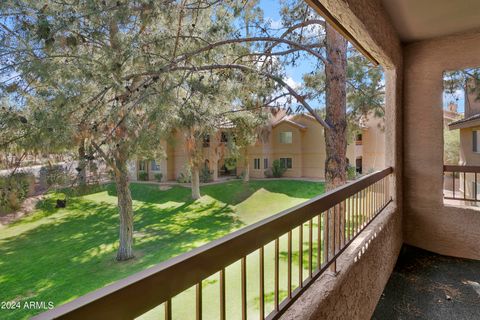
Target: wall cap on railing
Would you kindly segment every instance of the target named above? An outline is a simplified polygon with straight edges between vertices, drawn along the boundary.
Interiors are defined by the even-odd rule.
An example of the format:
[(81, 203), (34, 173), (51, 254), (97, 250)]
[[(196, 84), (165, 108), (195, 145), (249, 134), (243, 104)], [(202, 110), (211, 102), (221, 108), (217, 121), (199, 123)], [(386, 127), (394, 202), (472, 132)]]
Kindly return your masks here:
[(446, 172), (457, 172), (464, 173), (462, 172), (471, 173), (480, 173), (480, 166), (466, 165), (444, 165), (443, 167), (443, 171)]
[(132, 319), (152, 309), (168, 299), (189, 288), (222, 269), (286, 233), (292, 229), (322, 213), (367, 187), (383, 179), (393, 172), (393, 168), (389, 167), (360, 178), (336, 189), (313, 198), (303, 203), (233, 232), (221, 238), (120, 280), (112, 284), (94, 291), (56, 308), (37, 315), (32, 319)]

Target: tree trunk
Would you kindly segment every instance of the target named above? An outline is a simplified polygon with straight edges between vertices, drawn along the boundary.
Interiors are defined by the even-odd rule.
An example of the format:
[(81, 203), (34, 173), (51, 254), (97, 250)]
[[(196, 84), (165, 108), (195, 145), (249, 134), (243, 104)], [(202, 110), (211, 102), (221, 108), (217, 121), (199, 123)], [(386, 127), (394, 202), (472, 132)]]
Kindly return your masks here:
[[(325, 177), (327, 190), (331, 190), (346, 183), (347, 176), (346, 173), (347, 126), (346, 111), (346, 93), (347, 41), (332, 27), (326, 23), (326, 43), (327, 61), (330, 62), (325, 65), (326, 85), (326, 121), (332, 128), (325, 130), (326, 158), (325, 165)], [(324, 248), (326, 254), (330, 260), (339, 249), (340, 242), (339, 240), (343, 237), (344, 229), (343, 213), (345, 209), (343, 205), (339, 205), (334, 209), (328, 211), (327, 216), (327, 220), (324, 224), (325, 231), (328, 227), (328, 248)], [(336, 266), (332, 265), (331, 271), (336, 271)]]
[(212, 165), (212, 180), (214, 181), (218, 181), (218, 161), (215, 157), (214, 161), (215, 160)]
[[(214, 149), (213, 155), (211, 152), (211, 160), (210, 164), (212, 175), (212, 181), (217, 181), (218, 179), (218, 165), (220, 157), (219, 155), (221, 151), (219, 146), (216, 146)], [(216, 144), (219, 144), (217, 143), (219, 142), (215, 141)]]
[(247, 148), (245, 148), (244, 155), (244, 167), (243, 182), (245, 183), (249, 182), (250, 178), (250, 165), (249, 161)]
[(85, 186), (87, 182), (86, 165), (86, 153), (85, 149), (84, 140), (82, 140), (78, 149), (78, 158), (79, 156), (78, 164), (78, 170), (77, 168), (78, 174), (78, 183), (80, 187), (84, 187)]
[(133, 252), (133, 213), (131, 193), (129, 187), (129, 183), (128, 170), (126, 161), (116, 161), (117, 167), (115, 171), (115, 177), (117, 192), (118, 203), (120, 223), (119, 232), (119, 246), (117, 254), (117, 261), (124, 261), (134, 257)]
[(331, 62), (325, 65), (326, 81), (326, 121), (332, 128), (325, 131), (326, 154), (325, 171), (325, 177), (328, 191), (346, 183), (346, 159), (347, 139), (346, 132), (347, 128), (346, 109), (346, 71), (347, 59), (346, 55), (347, 45), (347, 41), (332, 27), (327, 24), (326, 30), (327, 50), (327, 60)]
[(200, 186), (199, 169), (198, 165), (196, 165), (192, 166), (191, 188), (192, 190), (192, 199), (195, 200), (199, 199), (201, 197), (200, 190)]

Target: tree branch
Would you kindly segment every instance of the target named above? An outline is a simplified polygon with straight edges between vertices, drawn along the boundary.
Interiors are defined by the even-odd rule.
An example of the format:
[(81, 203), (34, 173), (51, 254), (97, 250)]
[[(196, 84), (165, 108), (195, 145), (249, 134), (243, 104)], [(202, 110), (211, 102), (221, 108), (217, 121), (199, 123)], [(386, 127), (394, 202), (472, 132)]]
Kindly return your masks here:
[[(235, 64), (213, 64), (215, 65), (193, 66), (178, 66), (170, 68), (168, 71), (172, 72), (177, 71), (190, 70), (195, 72), (216, 70), (223, 69), (235, 69), (240, 70), (245, 72), (254, 73), (258, 74), (272, 80), (276, 82), (286, 89), (290, 95), (292, 95), (304, 108), (308, 110), (311, 115), (326, 129), (331, 129), (331, 126), (322, 119), (308, 103), (303, 96), (299, 94), (280, 77), (243, 65)], [(157, 73), (152, 73), (149, 75), (157, 75)]]
[[(168, 71), (172, 66), (176, 66), (181, 63), (186, 61), (190, 58), (198, 54), (214, 49), (214, 48), (230, 44), (240, 43), (257, 42), (269, 42), (267, 41), (282, 43), (286, 44), (293, 47), (307, 52), (311, 54), (320, 60), (325, 64), (329, 63), (328, 62), (325, 57), (308, 46), (303, 45), (297, 42), (291, 40), (278, 38), (274, 37), (249, 37), (251, 38), (228, 39), (213, 43), (206, 46), (190, 52), (184, 54), (170, 63), (166, 65), (159, 69), (156, 73), (161, 73), (161, 69), (162, 70)], [(132, 74), (123, 78), (123, 80), (129, 80), (134, 77), (143, 74)]]

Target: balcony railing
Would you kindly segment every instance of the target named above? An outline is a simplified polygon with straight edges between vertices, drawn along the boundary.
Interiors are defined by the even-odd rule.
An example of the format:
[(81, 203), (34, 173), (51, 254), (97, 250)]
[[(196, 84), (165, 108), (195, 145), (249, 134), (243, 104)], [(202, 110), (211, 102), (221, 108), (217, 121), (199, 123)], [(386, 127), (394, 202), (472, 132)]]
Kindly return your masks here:
[[(187, 291), (193, 295), (190, 306), (181, 304), (180, 309), (191, 308), (191, 318), (206, 319), (203, 300), (205, 297), (206, 279), (214, 275), (219, 275), (218, 288), (214, 292), (218, 307), (215, 311), (219, 319), (226, 319), (227, 304), (237, 304), (243, 320), (254, 306), (248, 305), (247, 294), (247, 282), (256, 281), (258, 304), (255, 309), (261, 319), (277, 319), (301, 294), (314, 280), (327, 270), (335, 271), (337, 259), (352, 242), (382, 211), (393, 200), (389, 189), (389, 178), (394, 169), (388, 168), (364, 177), (324, 194), (181, 255), (74, 300), (57, 308), (38, 315), (34, 319), (132, 319), (140, 316), (154, 308), (163, 308), (165, 320), (172, 319), (172, 304), (174, 305), (176, 296)], [(227, 272), (240, 272), (240, 283), (238, 301), (226, 300)], [(265, 280), (270, 274), (265, 274), (265, 265), (273, 266), (273, 303), (266, 304)], [(258, 263), (255, 269), (258, 275), (249, 277), (247, 266), (248, 262)], [(287, 283), (286, 290), (280, 291), (280, 282)], [(281, 241), (286, 249), (281, 258), (280, 247)], [(273, 254), (267, 256), (266, 248), (273, 248)], [(226, 268), (233, 264), (237, 264), (239, 269)]]
[(475, 202), (480, 201), (480, 197), (478, 195), (479, 188), (478, 187), (478, 175), (480, 172), (480, 166), (472, 166), (450, 165), (444, 165), (444, 199), (453, 200), (471, 201)]

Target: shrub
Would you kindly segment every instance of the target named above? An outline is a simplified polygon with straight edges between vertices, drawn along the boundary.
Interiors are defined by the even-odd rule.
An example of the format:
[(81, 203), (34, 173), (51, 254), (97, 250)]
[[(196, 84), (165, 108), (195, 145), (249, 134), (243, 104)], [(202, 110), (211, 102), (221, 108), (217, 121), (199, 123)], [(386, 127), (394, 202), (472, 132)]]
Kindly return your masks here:
[(148, 179), (148, 173), (144, 171), (141, 171), (140, 173), (139, 171), (138, 178), (141, 181), (147, 181)]
[(270, 178), (274, 177), (273, 176), (272, 170), (273, 169), (269, 168), (265, 170), (264, 169), (264, 173), (265, 177)]
[(161, 182), (163, 178), (163, 174), (161, 173), (155, 173), (154, 176), (155, 180), (158, 180), (156, 181)]
[(109, 169), (108, 171), (107, 169), (107, 176), (109, 180), (114, 181), (115, 181), (115, 174), (113, 170)]
[(207, 167), (203, 167), (200, 171), (199, 178), (200, 182), (203, 183), (211, 182), (212, 180), (212, 175), (213, 173)]
[(352, 180), (356, 178), (356, 168), (354, 167), (349, 165), (347, 168), (347, 178), (348, 180)]
[(282, 177), (286, 170), (285, 168), (281, 167), (280, 161), (278, 159), (273, 161), (271, 169), (271, 176), (277, 178), (278, 178)]
[(191, 181), (191, 171), (190, 167), (186, 165), (183, 170), (182, 170), (177, 178), (177, 182), (182, 183), (190, 183)]
[(235, 169), (237, 164), (237, 160), (234, 158), (227, 158), (226, 160), (225, 158), (224, 164), (225, 168), (229, 171), (231, 171)]
[(244, 169), (241, 173), (236, 176), (237, 179), (239, 179), (243, 180), (246, 174), (246, 172)]
[(3, 214), (11, 212), (19, 209), (22, 203), (28, 196), (31, 190), (35, 180), (33, 174), (24, 172), (20, 172), (22, 173), (17, 173), (12, 176), (4, 176), (0, 177), (0, 213)]
[(106, 190), (104, 185), (98, 183), (94, 183), (92, 184), (88, 184), (83, 186), (75, 187), (70, 188), (70, 187), (58, 190), (58, 192), (61, 192), (61, 196), (64, 196), (64, 198), (73, 197), (77, 197), (87, 195), (94, 193), (101, 192)]
[(40, 183), (43, 188), (47, 188), (54, 187), (63, 186), (67, 183), (68, 179), (67, 169), (61, 165), (48, 165), (50, 166), (45, 166), (40, 169)]

